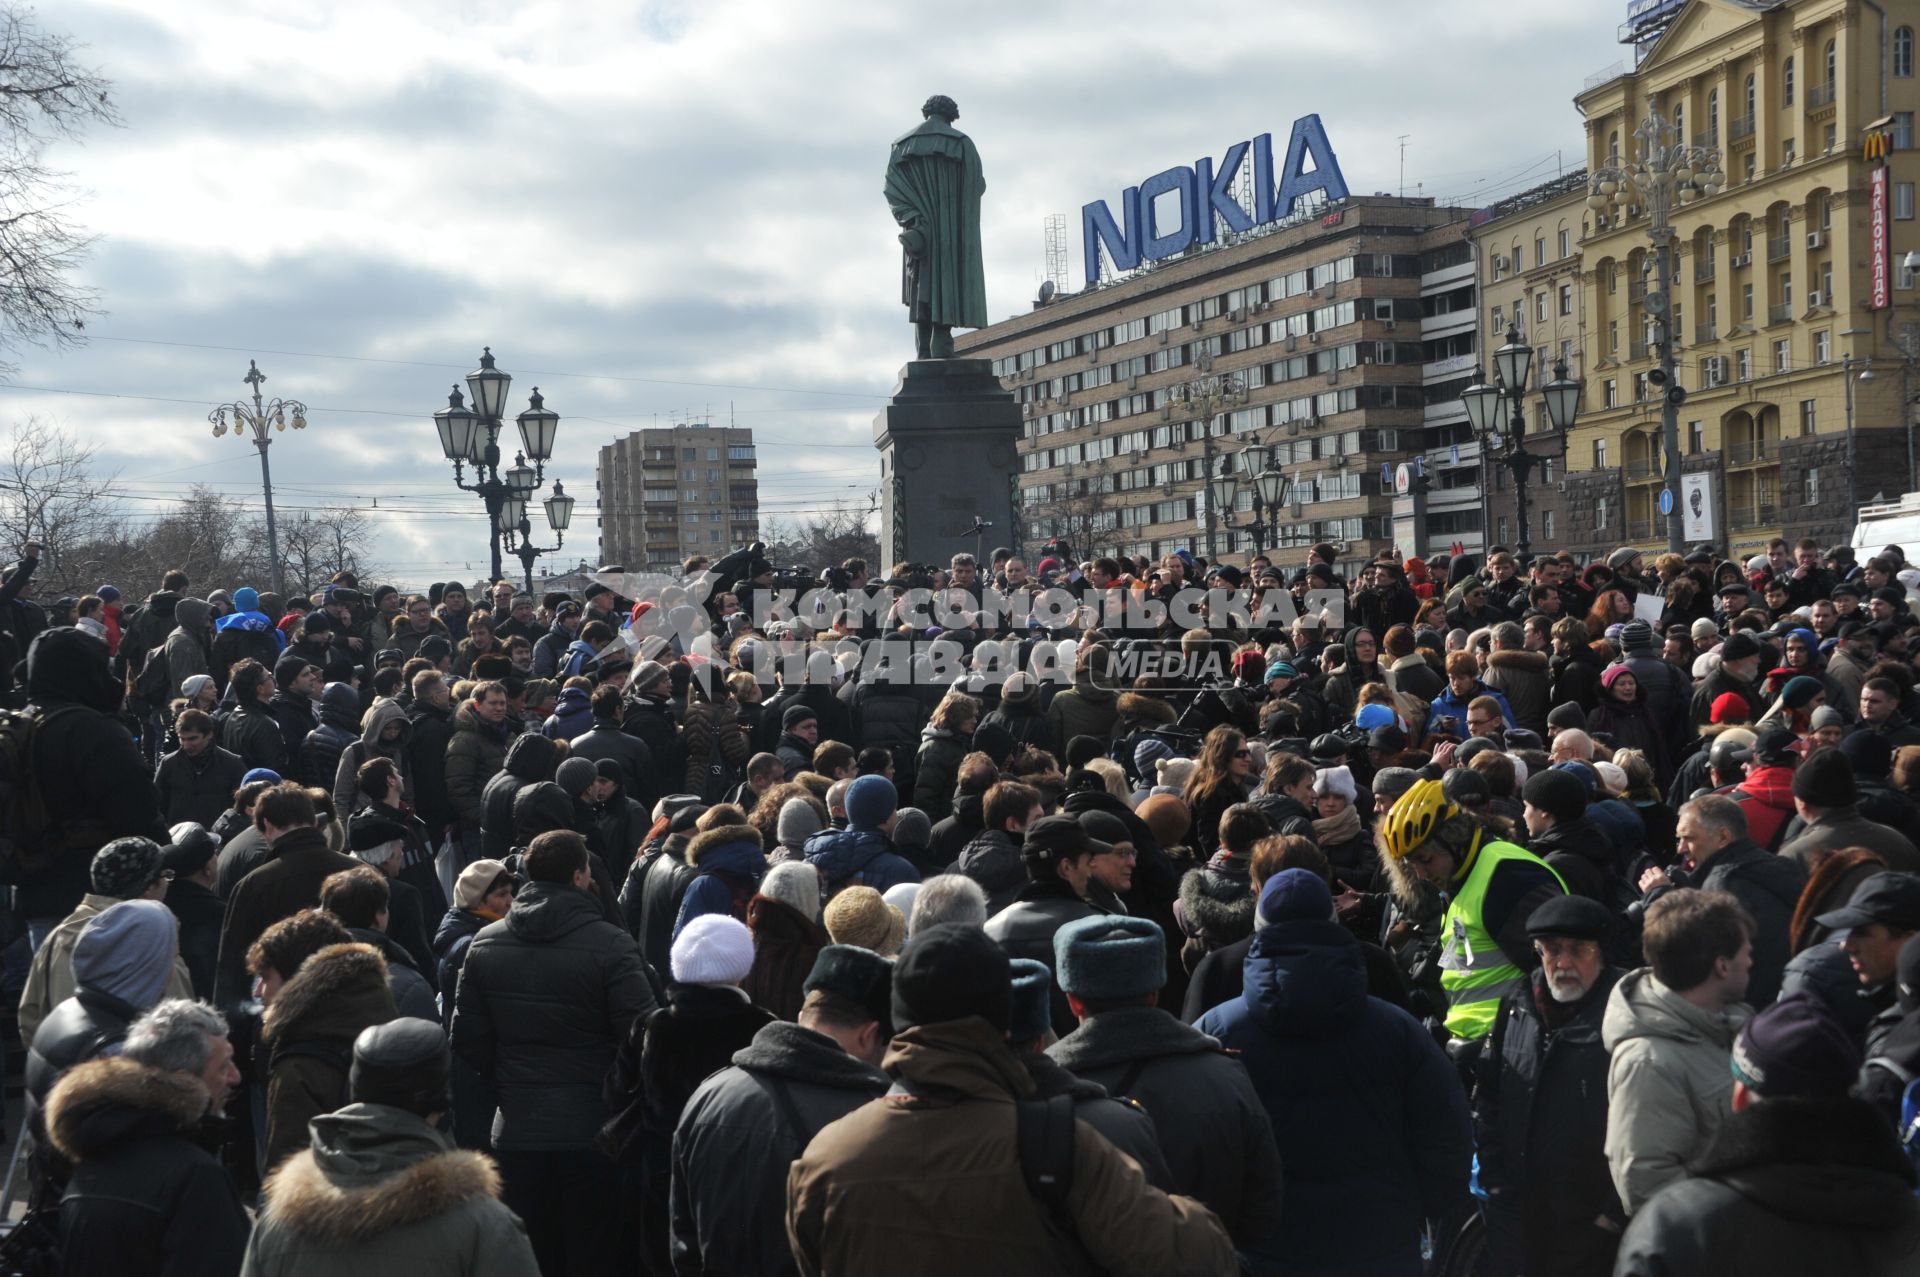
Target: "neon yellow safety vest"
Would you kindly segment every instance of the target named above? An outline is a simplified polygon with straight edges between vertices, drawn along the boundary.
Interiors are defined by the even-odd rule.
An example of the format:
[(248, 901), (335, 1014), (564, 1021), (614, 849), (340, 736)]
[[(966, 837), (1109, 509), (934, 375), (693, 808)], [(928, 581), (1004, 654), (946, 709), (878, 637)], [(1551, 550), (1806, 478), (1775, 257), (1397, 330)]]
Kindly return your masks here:
[(1481, 845), (1471, 868), (1445, 913), (1440, 982), (1450, 1002), (1445, 1025), (1454, 1038), (1476, 1039), (1488, 1033), (1494, 1023), (1501, 997), (1524, 984), (1527, 974), (1510, 961), (1484, 926), (1483, 914), (1486, 891), (1500, 864), (1519, 860), (1544, 867), (1559, 881), (1559, 875), (1532, 853), (1504, 841), (1490, 841)]

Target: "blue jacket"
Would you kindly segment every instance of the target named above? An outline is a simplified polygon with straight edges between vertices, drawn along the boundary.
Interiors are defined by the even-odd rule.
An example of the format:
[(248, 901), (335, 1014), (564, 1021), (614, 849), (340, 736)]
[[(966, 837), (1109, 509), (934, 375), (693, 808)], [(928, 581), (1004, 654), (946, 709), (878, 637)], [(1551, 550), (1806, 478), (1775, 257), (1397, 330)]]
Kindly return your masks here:
[(745, 903), (767, 870), (767, 860), (753, 831), (743, 827), (720, 826), (697, 835), (688, 846), (687, 862), (696, 872), (682, 898), (671, 935), (676, 939), (689, 922), (705, 914), (727, 914), (745, 923)]
[(911, 863), (895, 853), (886, 835), (878, 830), (829, 830), (811, 836), (804, 845), (804, 859), (824, 874), (829, 895), (849, 885), (866, 885), (884, 893), (894, 885), (921, 882), (921, 876)]
[(1361, 946), (1343, 926), (1330, 920), (1278, 922), (1255, 933), (1244, 967), (1244, 995), (1208, 1011), (1195, 1026), (1240, 1054), (1272, 1123), (1284, 1177), (1280, 1225), (1245, 1253), (1254, 1273), (1354, 1277), (1420, 1277), (1420, 1235), (1423, 1218), (1443, 1218), (1465, 1201), (1472, 1148), (1470, 1123), (1462, 1080), (1428, 1033), (1407, 1013), (1369, 995)]
[(1431, 701), (1428, 722), (1429, 731), (1440, 716), (1451, 716), (1457, 720), (1459, 735), (1467, 735), (1467, 707), (1472, 700), (1484, 695), (1491, 697), (1499, 704), (1507, 729), (1516, 725), (1510, 705), (1503, 693), (1476, 680), (1473, 691), (1463, 698), (1454, 696), (1450, 683), (1442, 693)]
[(264, 613), (257, 611), (236, 611), (219, 618), (215, 623), (216, 631), (236, 630), (271, 634), (278, 649), (284, 650), (286, 643), (285, 633), (279, 630)]
[(590, 730), (594, 724), (587, 691), (570, 687), (562, 690), (557, 699), (555, 712), (545, 720), (542, 731), (547, 738), (568, 741)]

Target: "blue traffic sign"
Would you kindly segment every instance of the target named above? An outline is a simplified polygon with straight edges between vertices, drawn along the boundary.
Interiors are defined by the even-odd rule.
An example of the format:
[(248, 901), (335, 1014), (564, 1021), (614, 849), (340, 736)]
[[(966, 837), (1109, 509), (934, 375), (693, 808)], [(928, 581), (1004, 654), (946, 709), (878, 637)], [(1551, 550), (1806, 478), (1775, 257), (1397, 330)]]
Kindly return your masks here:
[(1670, 516), (1673, 510), (1673, 496), (1670, 490), (1663, 489), (1660, 493), (1658, 503), (1659, 512), (1664, 516)]

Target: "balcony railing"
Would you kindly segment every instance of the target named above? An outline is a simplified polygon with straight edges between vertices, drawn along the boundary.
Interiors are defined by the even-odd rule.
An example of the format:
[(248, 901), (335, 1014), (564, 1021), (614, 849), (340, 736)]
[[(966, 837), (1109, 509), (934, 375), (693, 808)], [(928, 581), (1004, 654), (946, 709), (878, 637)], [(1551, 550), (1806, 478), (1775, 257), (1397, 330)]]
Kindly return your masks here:
[(1777, 506), (1769, 505), (1739, 506), (1731, 507), (1729, 513), (1731, 526), (1737, 530), (1741, 530), (1771, 526), (1779, 520)]
[(1832, 80), (1826, 83), (1809, 86), (1805, 95), (1806, 110), (1811, 111), (1830, 105), (1835, 101), (1836, 85)]
[(1693, 135), (1693, 145), (1698, 148), (1712, 149), (1717, 147), (1718, 141), (1716, 130), (1709, 129)]
[(1694, 331), (1694, 344), (1712, 343), (1718, 340), (1717, 324), (1713, 323), (1697, 325)]
[(1647, 285), (1644, 278), (1631, 281), (1629, 285), (1628, 296), (1630, 302), (1639, 302), (1644, 300), (1647, 290)]
[(1727, 448), (1727, 460), (1729, 465), (1744, 465), (1766, 460), (1769, 454), (1769, 441), (1765, 438), (1731, 441)]
[(1625, 468), (1627, 480), (1643, 480), (1658, 476), (1658, 467), (1656, 459), (1649, 457), (1628, 459)]
[(1770, 263), (1784, 260), (1789, 257), (1791, 250), (1791, 236), (1768, 237), (1767, 243), (1768, 259)]
[(1730, 118), (1728, 128), (1728, 139), (1730, 145), (1752, 138), (1756, 128), (1756, 121), (1753, 115)]
[(1651, 343), (1643, 339), (1630, 341), (1629, 346), (1629, 359), (1634, 361), (1649, 357)]
[(1716, 277), (1716, 263), (1713, 257), (1709, 256), (1696, 260), (1693, 272), (1693, 280), (1697, 283), (1712, 282)]
[(1776, 324), (1790, 322), (1792, 318), (1792, 305), (1789, 301), (1768, 306), (1768, 324)]
[(1642, 541), (1651, 539), (1654, 534), (1654, 520), (1650, 519), (1631, 519), (1627, 521), (1626, 526), (1627, 539), (1631, 541)]

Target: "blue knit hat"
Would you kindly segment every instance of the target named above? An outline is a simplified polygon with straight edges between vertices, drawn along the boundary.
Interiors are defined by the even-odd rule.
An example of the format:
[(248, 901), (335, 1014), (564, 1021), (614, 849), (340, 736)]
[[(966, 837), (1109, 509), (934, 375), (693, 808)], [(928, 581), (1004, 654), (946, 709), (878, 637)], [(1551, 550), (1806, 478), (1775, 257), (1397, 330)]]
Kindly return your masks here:
[(1297, 671), (1291, 663), (1283, 660), (1276, 660), (1267, 666), (1263, 680), (1269, 682), (1277, 678), (1286, 678), (1291, 679), (1297, 676)]
[(283, 780), (280, 774), (268, 768), (261, 767), (252, 769), (243, 774), (241, 782), (243, 786), (258, 781), (264, 781), (277, 784)]
[(846, 793), (845, 807), (851, 829), (877, 829), (894, 814), (898, 801), (898, 793), (893, 782), (880, 775), (866, 775), (855, 780)]
[(258, 592), (252, 587), (243, 586), (233, 591), (232, 600), (237, 611), (258, 611)]
[(1397, 717), (1392, 708), (1386, 705), (1376, 703), (1363, 706), (1354, 717), (1355, 726), (1369, 732), (1376, 727), (1397, 725)]
[(1012, 979), (1012, 992), (1008, 1039), (1015, 1043), (1030, 1043), (1044, 1038), (1052, 1028), (1051, 997), (1052, 975), (1045, 964), (1034, 959), (1014, 958), (1010, 960)]
[(1061, 990), (1078, 998), (1102, 1000), (1134, 998), (1159, 991), (1166, 982), (1166, 942), (1160, 927), (1148, 919), (1119, 915), (1096, 915), (1067, 924), (1054, 934), (1054, 951)]
[(1285, 870), (1266, 881), (1261, 892), (1257, 912), (1262, 923), (1273, 924), (1294, 921), (1330, 921), (1333, 917), (1333, 899), (1328, 883), (1318, 875), (1308, 870), (1295, 868)]

